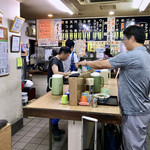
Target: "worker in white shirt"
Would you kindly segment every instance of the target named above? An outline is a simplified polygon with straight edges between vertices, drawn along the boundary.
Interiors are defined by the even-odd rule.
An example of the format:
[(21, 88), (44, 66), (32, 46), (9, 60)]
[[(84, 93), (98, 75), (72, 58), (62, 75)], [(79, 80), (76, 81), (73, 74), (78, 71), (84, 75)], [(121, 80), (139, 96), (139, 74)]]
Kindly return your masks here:
[(78, 67), (78, 61), (79, 63), (77, 55), (74, 51), (73, 53), (74, 46), (75, 44), (73, 40), (70, 40), (68, 39), (65, 44), (67, 46), (71, 49), (72, 53), (70, 55), (67, 60), (63, 61), (64, 72), (66, 72), (77, 71)]

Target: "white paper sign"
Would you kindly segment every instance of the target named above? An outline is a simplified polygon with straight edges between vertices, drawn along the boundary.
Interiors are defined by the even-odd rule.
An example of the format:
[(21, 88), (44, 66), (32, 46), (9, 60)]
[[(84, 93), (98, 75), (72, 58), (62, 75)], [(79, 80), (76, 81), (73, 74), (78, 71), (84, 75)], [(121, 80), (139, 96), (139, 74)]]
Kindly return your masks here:
[(4, 38), (3, 29), (0, 29), (0, 38)]
[(13, 51), (14, 51), (18, 52), (20, 49), (20, 37), (13, 37), (12, 50)]

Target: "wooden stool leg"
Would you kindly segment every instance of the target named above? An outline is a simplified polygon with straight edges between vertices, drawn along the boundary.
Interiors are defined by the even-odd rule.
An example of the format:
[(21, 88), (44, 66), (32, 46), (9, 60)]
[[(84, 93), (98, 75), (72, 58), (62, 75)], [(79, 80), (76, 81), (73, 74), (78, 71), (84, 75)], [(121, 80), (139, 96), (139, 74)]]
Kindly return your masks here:
[(52, 150), (52, 119), (50, 117), (49, 122), (49, 150)]

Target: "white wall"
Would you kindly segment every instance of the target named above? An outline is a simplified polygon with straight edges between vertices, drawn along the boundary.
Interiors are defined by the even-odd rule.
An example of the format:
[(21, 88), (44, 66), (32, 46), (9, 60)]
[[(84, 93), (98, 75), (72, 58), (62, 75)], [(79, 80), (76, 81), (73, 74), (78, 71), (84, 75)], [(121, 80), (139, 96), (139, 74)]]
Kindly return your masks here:
[[(21, 92), (21, 70), (17, 70), (16, 63), (16, 58), (21, 56), (21, 54), (19, 53), (10, 53), (10, 43), (11, 35), (18, 35), (20, 34), (16, 34), (9, 32), (8, 32), (8, 37), (9, 39), (8, 43), (9, 59), (9, 75), (4, 77), (0, 77), (0, 119), (7, 119), (9, 122), (13, 123), (15, 122), (22, 117), (22, 111)], [(11, 24), (12, 24), (12, 20), (14, 20), (15, 16), (20, 16), (20, 3), (15, 0), (0, 0), (0, 10), (3, 11), (4, 15), (3, 20), (3, 27), (7, 27), (9, 31)]]
[(25, 44), (29, 43), (29, 39), (36, 40), (36, 38), (27, 36), (25, 34), (26, 28), (30, 26), (29, 25), (26, 21), (23, 25), (22, 29), (21, 30), (21, 41)]

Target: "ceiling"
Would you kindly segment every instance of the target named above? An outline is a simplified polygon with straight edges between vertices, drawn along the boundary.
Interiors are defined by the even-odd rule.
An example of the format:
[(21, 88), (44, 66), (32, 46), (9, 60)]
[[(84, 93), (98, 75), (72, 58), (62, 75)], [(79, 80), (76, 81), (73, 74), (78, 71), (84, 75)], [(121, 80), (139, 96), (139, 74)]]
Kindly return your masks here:
[[(119, 0), (116, 2), (109, 2), (98, 3), (83, 5), (78, 2), (81, 1), (85, 1), (83, 0), (62, 0), (71, 10), (75, 12), (75, 14), (74, 15), (70, 15), (61, 11), (60, 11), (53, 6), (48, 0), (16, 0), (21, 2), (21, 17), (22, 17), (28, 20), (33, 19), (46, 19), (49, 17), (47, 16), (50, 12), (51, 13), (54, 15), (53, 18), (75, 18), (94, 17), (105, 17), (109, 16), (109, 11), (112, 10), (115, 12), (115, 16), (141, 16), (141, 15), (145, 16), (149, 15), (150, 17), (150, 4), (144, 12), (139, 12), (139, 10), (132, 7), (133, 1), (134, 0)], [(105, 1), (107, 0), (102, 0)]]

